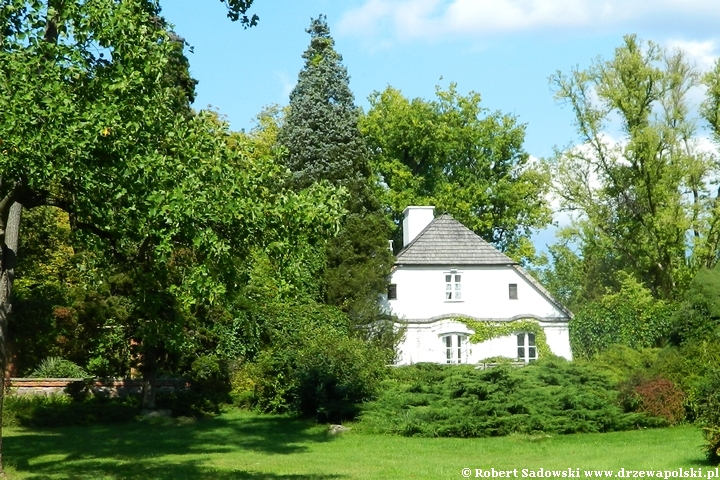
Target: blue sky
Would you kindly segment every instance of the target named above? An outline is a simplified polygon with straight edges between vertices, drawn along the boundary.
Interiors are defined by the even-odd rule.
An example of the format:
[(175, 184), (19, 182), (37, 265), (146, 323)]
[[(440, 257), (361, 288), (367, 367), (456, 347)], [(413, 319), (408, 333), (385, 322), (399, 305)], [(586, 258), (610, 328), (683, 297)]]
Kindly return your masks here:
[[(433, 98), (436, 85), (446, 86), (455, 81), (460, 92), (479, 91), (487, 108), (513, 114), (527, 126), (526, 149), (533, 157), (550, 157), (554, 146), (568, 146), (575, 140), (571, 112), (555, 102), (547, 78), (558, 70), (567, 72), (574, 66), (586, 67), (599, 56), (609, 59), (625, 33), (632, 33), (670, 48), (682, 48), (701, 70), (710, 68), (719, 51), (720, 2), (716, 0), (472, 0), (256, 0), (251, 12), (261, 17), (258, 26), (247, 30), (225, 18), (226, 8), (219, 0), (164, 0), (163, 13), (195, 50), (189, 56), (192, 75), (198, 80), (196, 109), (211, 105), (228, 118), (233, 129), (252, 128), (252, 120), (266, 104), (285, 104), (303, 63), (301, 55), (310, 41), (306, 30), (312, 18), (325, 13), (337, 47), (348, 70), (357, 104), (367, 109), (367, 96), (390, 85), (401, 90), (408, 97)], [(536, 238), (539, 248), (552, 239), (552, 231), (544, 231)]]

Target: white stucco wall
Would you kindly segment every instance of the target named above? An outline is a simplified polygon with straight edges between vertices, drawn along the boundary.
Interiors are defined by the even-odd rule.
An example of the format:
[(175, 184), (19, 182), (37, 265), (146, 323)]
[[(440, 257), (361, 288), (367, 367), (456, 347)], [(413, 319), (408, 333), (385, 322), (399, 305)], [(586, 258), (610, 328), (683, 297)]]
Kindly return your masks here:
[[(540, 322), (546, 334), (548, 346), (554, 354), (571, 359), (569, 333), (566, 315), (555, 306), (521, 275), (510, 267), (399, 267), (392, 273), (391, 282), (397, 285), (397, 299), (386, 301), (386, 308), (404, 321), (405, 336), (398, 349), (398, 365), (422, 362), (433, 362), (446, 363), (446, 350), (441, 337), (451, 334), (472, 335), (472, 331), (463, 323), (444, 319), (443, 316), (462, 315), (475, 318), (499, 321), (532, 316), (544, 320)], [(476, 363), (485, 358), (500, 356), (515, 358), (517, 354), (517, 339), (514, 334), (477, 344), (467, 344), (467, 363)], [(445, 300), (445, 274), (452, 270), (461, 275), (462, 300)], [(509, 284), (517, 284), (518, 299), (514, 300), (509, 299)]]
[[(520, 315), (532, 314), (544, 318), (563, 318), (565, 315), (511, 267), (456, 267), (457, 273), (461, 275), (462, 300), (445, 300), (445, 274), (451, 271), (450, 267), (408, 267), (398, 267), (393, 273), (390, 282), (397, 285), (397, 299), (388, 301), (391, 311), (400, 318), (409, 319), (424, 319), (452, 313), (481, 318), (492, 318), (505, 319)], [(518, 300), (509, 300), (509, 284), (517, 284)]]

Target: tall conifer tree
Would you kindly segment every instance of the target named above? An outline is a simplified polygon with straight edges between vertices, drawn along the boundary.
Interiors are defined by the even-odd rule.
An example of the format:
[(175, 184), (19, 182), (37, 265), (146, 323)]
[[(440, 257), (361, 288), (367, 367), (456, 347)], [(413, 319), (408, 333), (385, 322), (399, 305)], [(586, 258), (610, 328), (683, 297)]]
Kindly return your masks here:
[(340, 307), (359, 326), (378, 325), (377, 321), (381, 313), (377, 304), (378, 294), (384, 290), (393, 258), (387, 243), (390, 232), (390, 222), (381, 212), (379, 203), (372, 192), (369, 164), (369, 151), (358, 127), (360, 113), (349, 86), (349, 77), (340, 54), (336, 53), (325, 15), (313, 20), (307, 31), (311, 36), (310, 45), (303, 55), (305, 64), (299, 75), (297, 84), (290, 96), (289, 112), (277, 139), (288, 151), (286, 163), (293, 173), (294, 188), (302, 189), (316, 182), (327, 181), (336, 186), (347, 188), (350, 194), (346, 206), (349, 213), (339, 234), (325, 246), (327, 264), (324, 278), (326, 303)]

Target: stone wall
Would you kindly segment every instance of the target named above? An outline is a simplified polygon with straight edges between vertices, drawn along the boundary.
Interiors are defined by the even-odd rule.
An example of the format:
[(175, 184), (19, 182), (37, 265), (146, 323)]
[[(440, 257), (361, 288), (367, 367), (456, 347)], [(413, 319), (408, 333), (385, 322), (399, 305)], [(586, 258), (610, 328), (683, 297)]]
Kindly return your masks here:
[[(79, 378), (56, 378), (52, 379), (24, 378), (11, 378), (6, 385), (8, 394), (13, 395), (46, 395), (63, 394), (66, 387), (75, 382), (82, 382), (86, 380)], [(96, 380), (91, 383), (91, 390), (95, 395), (113, 398), (118, 397), (124, 397), (128, 395), (140, 395), (142, 388), (142, 379), (109, 379), (107, 380)], [(185, 380), (177, 379), (157, 379), (156, 384), (157, 392), (170, 392), (189, 388), (189, 384)]]

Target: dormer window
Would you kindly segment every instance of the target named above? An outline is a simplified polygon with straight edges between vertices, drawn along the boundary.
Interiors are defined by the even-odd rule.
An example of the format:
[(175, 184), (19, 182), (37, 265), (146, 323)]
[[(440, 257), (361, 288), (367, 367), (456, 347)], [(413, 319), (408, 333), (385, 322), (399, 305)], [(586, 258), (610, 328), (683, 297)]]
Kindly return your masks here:
[(461, 274), (456, 272), (445, 273), (445, 300), (462, 300), (461, 281)]

